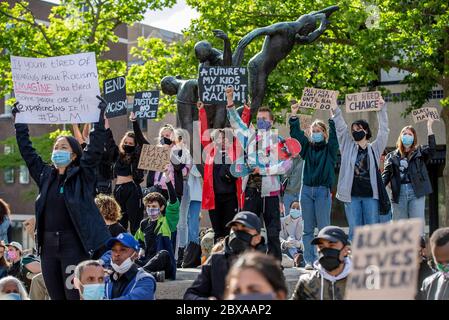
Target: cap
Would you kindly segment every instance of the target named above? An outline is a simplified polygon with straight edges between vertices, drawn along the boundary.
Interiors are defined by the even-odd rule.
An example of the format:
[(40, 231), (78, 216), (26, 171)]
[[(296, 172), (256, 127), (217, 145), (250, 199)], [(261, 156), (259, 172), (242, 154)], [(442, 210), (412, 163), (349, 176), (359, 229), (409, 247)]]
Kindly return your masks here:
[(233, 220), (229, 222), (226, 226), (226, 227), (230, 227), (234, 225), (235, 223), (239, 223), (251, 229), (255, 229), (259, 234), (261, 231), (261, 222), (259, 217), (255, 214), (249, 211), (241, 211), (234, 216)]
[(7, 246), (11, 246), (15, 248), (21, 252), (23, 252), (23, 248), (21, 244), (17, 242), (14, 241), (9, 243), (8, 242)]
[(318, 235), (312, 240), (311, 244), (314, 245), (318, 244), (321, 239), (327, 240), (332, 242), (336, 242), (340, 241), (341, 242), (345, 245), (350, 244), (349, 240), (347, 235), (342, 228), (335, 226), (327, 226), (319, 231)]
[(112, 249), (112, 248), (116, 242), (120, 242), (123, 245), (129, 248), (131, 248), (138, 252), (140, 248), (138, 241), (130, 234), (128, 233), (121, 233), (116, 237), (109, 239), (106, 245), (108, 250)]

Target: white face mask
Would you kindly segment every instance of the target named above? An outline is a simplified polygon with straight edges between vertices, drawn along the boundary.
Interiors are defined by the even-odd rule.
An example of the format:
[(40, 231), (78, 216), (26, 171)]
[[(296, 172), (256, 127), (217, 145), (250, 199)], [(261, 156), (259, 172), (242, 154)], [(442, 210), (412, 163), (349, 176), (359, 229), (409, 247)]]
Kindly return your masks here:
[(125, 273), (132, 267), (133, 263), (133, 262), (131, 259), (131, 258), (134, 254), (132, 256), (123, 261), (121, 265), (119, 265), (115, 264), (111, 259), (111, 266), (114, 270), (116, 272), (120, 274), (124, 274)]

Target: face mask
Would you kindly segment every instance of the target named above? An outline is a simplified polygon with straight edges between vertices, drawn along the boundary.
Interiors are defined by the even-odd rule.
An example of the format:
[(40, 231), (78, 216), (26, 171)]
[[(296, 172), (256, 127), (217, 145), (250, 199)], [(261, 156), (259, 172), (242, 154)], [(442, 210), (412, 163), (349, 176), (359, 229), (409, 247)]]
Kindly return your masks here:
[(301, 210), (297, 209), (290, 209), (290, 214), (293, 219), (295, 219), (299, 218), (302, 214)]
[(151, 220), (157, 220), (160, 214), (160, 209), (158, 208), (147, 208), (146, 211)]
[(235, 295), (234, 299), (232, 300), (274, 300), (275, 297), (274, 294), (270, 293), (251, 293), (249, 294), (241, 294)]
[(127, 145), (123, 145), (123, 148), (124, 152), (130, 154), (128, 153), (133, 153), (135, 150), (135, 146)]
[(340, 250), (329, 248), (325, 248), (320, 250), (320, 257), (319, 262), (322, 267), (327, 271), (332, 271), (339, 267), (341, 263), (340, 258)]
[(83, 285), (83, 291), (82, 295), (84, 300), (101, 300), (104, 298), (105, 292), (105, 286), (104, 282), (99, 284), (89, 284)]
[(260, 130), (269, 130), (271, 127), (271, 121), (266, 120), (261, 118), (260, 118), (258, 119), (257, 120), (257, 128)]
[(4, 296), (6, 296), (6, 300), (22, 300), (22, 298), (20, 294), (18, 293), (9, 293)]
[(16, 259), (17, 257), (17, 253), (13, 251), (9, 251), (8, 250), (7, 255), (8, 260), (12, 261)]
[(352, 134), (353, 137), (355, 141), (361, 141), (366, 135), (366, 133), (362, 130), (360, 131), (354, 131)]
[(58, 168), (60, 167), (64, 167), (68, 166), (71, 162), (71, 152), (64, 150), (53, 150), (52, 154), (51, 159), (54, 165)]
[(133, 261), (131, 260), (131, 256), (124, 261), (122, 263), (120, 266), (111, 261), (111, 266), (116, 273), (122, 274), (126, 273), (132, 266), (133, 265)]
[(160, 141), (162, 145), (170, 145), (172, 144), (172, 140), (168, 138), (164, 137), (162, 137)]
[(414, 136), (410, 135), (404, 134), (401, 139), (404, 146), (408, 147), (412, 145), (414, 141)]
[(228, 243), (234, 254), (239, 254), (250, 248), (251, 248), (251, 241), (253, 236), (243, 231), (233, 231), (231, 230)]
[(324, 136), (322, 132), (313, 132), (311, 136), (311, 138), (312, 142), (317, 143), (319, 143), (323, 141), (324, 140)]

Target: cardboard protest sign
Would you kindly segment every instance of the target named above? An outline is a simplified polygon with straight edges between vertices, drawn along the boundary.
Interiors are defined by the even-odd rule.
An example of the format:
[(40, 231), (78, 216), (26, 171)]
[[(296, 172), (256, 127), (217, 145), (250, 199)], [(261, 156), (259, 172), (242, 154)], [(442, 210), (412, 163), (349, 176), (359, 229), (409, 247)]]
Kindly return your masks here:
[(135, 94), (134, 99), (133, 110), (137, 118), (148, 119), (153, 119), (157, 118), (157, 113), (159, 101), (160, 91), (146, 91), (144, 92), (139, 92)]
[(408, 219), (386, 224), (379, 224), (360, 227), (355, 229), (355, 233), (351, 248), (352, 252), (352, 270), (348, 277), (346, 287), (346, 299), (351, 300), (368, 300), (414, 299), (417, 291), (417, 284), (419, 264), (418, 255), (419, 246), (423, 223), (421, 219)]
[(347, 94), (345, 97), (346, 112), (349, 113), (359, 112), (366, 111), (379, 111), (381, 107), (380, 105), (380, 101), (382, 97), (381, 92), (377, 91), (370, 92), (363, 92), (351, 94)]
[(437, 109), (434, 107), (423, 107), (425, 108), (415, 109), (417, 110), (412, 110), (412, 116), (415, 123), (423, 122), (428, 120), (430, 118), (436, 120), (440, 120), (439, 114)]
[(104, 98), (107, 102), (106, 115), (107, 118), (112, 118), (128, 114), (127, 113), (127, 105), (126, 84), (126, 80), (124, 76), (122, 76), (111, 79), (104, 80), (103, 85)]
[(301, 108), (305, 108), (323, 110), (328, 110), (337, 108), (337, 99), (339, 92), (337, 91), (321, 89), (305, 87), (307, 88), (304, 88), (299, 107)]
[[(298, 117), (300, 122), (300, 128), (304, 130), (308, 128), (309, 128), (313, 121), (313, 119), (312, 115), (302, 114), (297, 114)], [(286, 116), (286, 126), (289, 126), (289, 122), (291, 115), (291, 113), (287, 113)]]
[(243, 104), (244, 101), (247, 101), (248, 93), (248, 82), (247, 69), (242, 67), (201, 67), (199, 71), (199, 76), (198, 83), (200, 100), (206, 104), (225, 105), (227, 101), (226, 99), (225, 90), (228, 86), (232, 86), (234, 89), (234, 102), (237, 104)]
[(156, 171), (164, 171), (166, 166), (166, 165), (170, 163), (170, 150), (160, 146), (151, 145), (145, 144), (142, 148), (138, 166), (138, 169)]
[(11, 56), (11, 66), (14, 94), (17, 101), (19, 112), (16, 117), (16, 123), (43, 124), (84, 123), (98, 122), (100, 112), (98, 108), (99, 100), (95, 97), (100, 94), (96, 61), (94, 53), (82, 53), (78, 54), (45, 58), (31, 58)]

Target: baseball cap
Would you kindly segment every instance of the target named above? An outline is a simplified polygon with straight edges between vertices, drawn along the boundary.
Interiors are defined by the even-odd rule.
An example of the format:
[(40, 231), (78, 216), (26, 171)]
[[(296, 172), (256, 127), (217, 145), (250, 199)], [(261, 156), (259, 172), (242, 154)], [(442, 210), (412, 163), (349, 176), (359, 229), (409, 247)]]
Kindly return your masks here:
[(314, 245), (318, 244), (321, 239), (327, 240), (333, 242), (337, 242), (339, 241), (346, 245), (350, 244), (349, 240), (347, 235), (342, 228), (335, 226), (327, 226), (319, 231), (318, 235), (312, 240), (311, 244)]
[(128, 233), (122, 233), (115, 237), (109, 239), (106, 245), (108, 250), (112, 249), (112, 248), (116, 242), (119, 242), (126, 247), (131, 248), (138, 252), (140, 248), (138, 241), (130, 234)]
[(230, 227), (234, 225), (235, 223), (239, 223), (250, 229), (255, 229), (259, 234), (261, 231), (261, 222), (259, 217), (255, 214), (249, 211), (241, 211), (234, 216), (233, 220), (229, 222), (226, 226), (226, 227)]
[(23, 248), (21, 244), (17, 242), (14, 241), (9, 243), (8, 242), (7, 246), (11, 246), (15, 248), (21, 252), (23, 252)]

